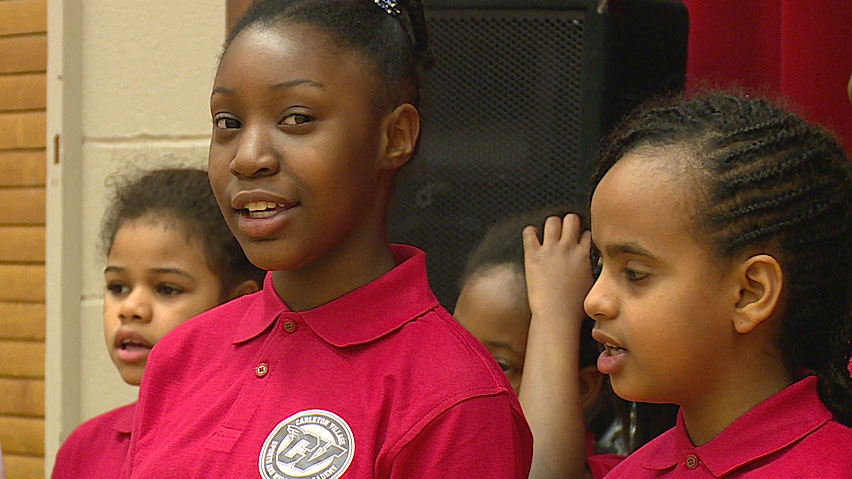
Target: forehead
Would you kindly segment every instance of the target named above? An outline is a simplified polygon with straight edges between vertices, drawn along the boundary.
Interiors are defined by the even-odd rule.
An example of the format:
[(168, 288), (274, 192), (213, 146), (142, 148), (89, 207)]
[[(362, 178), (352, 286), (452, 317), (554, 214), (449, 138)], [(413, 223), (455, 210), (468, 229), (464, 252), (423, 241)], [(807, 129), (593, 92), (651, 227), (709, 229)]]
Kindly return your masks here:
[(356, 81), (372, 85), (376, 80), (375, 70), (364, 54), (340, 41), (332, 35), (319, 28), (307, 24), (288, 22), (277, 22), (269, 25), (259, 24), (248, 27), (236, 36), (223, 54), (217, 71), (216, 82), (242, 80), (252, 80), (275, 84), (297, 77), (326, 79), (325, 84), (336, 78), (350, 83)]
[(592, 232), (596, 245), (601, 248), (602, 242), (621, 243), (638, 241), (656, 244), (661, 247), (667, 243), (676, 244), (681, 241), (694, 241), (697, 236), (695, 214), (698, 193), (695, 180), (694, 163), (684, 156), (689, 154), (678, 147), (650, 147), (635, 150), (627, 154), (606, 173), (596, 188), (592, 198), (591, 211)]
[(522, 272), (512, 265), (496, 265), (477, 272), (468, 279), (463, 288), (456, 307), (456, 317), (466, 327), (525, 336), (531, 314), (526, 299), (526, 291), (523, 281)]

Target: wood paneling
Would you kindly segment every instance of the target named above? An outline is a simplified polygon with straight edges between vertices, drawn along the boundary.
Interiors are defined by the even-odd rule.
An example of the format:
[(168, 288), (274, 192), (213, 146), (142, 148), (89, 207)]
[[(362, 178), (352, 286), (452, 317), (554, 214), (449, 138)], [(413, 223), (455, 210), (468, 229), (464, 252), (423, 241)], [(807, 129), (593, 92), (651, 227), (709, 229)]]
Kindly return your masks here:
[(0, 266), (0, 285), (4, 285), (0, 290), (0, 302), (44, 303), (45, 297), (45, 267), (42, 265), (12, 265), (6, 264)]
[(0, 378), (0, 415), (41, 417), (44, 415), (45, 391), (44, 380), (38, 379), (20, 379)]
[(0, 226), (0, 262), (44, 262), (45, 258), (45, 228), (42, 226)]
[(44, 188), (10, 188), (6, 189), (0, 189), (0, 225), (32, 225), (37, 226), (44, 225), (46, 212), (45, 209), (45, 195)]
[(45, 337), (46, 307), (42, 304), (0, 303), (0, 339), (11, 339), (35, 341), (43, 341)]
[(3, 447), (7, 479), (44, 478), (45, 342), (45, 236), (46, 132), (47, 0), (0, 0), (0, 441)]
[(44, 419), (30, 418), (6, 417), (0, 416), (0, 443), (2, 443), (4, 454), (35, 455), (43, 454), (44, 448)]
[(0, 76), (0, 111), (38, 109), (44, 109), (46, 106), (46, 75), (42, 73)]
[(0, 186), (44, 186), (46, 183), (46, 155), (45, 151), (0, 151)]
[(21, 112), (19, 113), (0, 113), (0, 150), (6, 149), (43, 148), (46, 146), (46, 112)]
[(29, 72), (42, 72), (46, 71), (47, 59), (47, 40), (46, 35), (38, 35), (34, 36), (12, 37), (0, 37), (0, 73)]
[(47, 0), (7, 0), (5, 1), (0, 1), (0, 35), (9, 35), (29, 33), (41, 33), (46, 32), (47, 15), (46, 11), (47, 5)]
[(0, 340), (0, 377), (13, 378), (23, 378), (40, 379), (44, 378), (45, 344), (42, 342), (28, 342), (20, 341)]
[(11, 455), (5, 455), (6, 473), (8, 479), (44, 479), (44, 461), (42, 457)]

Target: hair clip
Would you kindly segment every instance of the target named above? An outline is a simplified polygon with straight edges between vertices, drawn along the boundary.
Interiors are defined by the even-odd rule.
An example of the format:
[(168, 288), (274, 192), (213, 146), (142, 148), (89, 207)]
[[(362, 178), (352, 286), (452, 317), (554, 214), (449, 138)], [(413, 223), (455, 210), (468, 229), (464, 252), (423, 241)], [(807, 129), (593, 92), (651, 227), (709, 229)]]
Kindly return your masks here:
[(387, 13), (393, 16), (399, 15), (402, 13), (398, 7), (398, 2), (394, 0), (374, 0), (374, 3)]

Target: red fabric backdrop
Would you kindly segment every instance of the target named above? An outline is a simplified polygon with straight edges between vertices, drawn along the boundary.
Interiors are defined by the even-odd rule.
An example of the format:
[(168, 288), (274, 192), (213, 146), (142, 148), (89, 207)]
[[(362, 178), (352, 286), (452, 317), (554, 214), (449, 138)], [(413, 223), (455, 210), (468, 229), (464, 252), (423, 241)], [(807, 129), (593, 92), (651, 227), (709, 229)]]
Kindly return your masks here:
[(852, 154), (852, 106), (847, 96), (847, 87), (852, 71), (852, 0), (683, 0), (690, 13), (690, 30), (687, 86), (692, 88), (697, 85), (724, 86), (738, 85), (751, 89), (781, 94), (791, 99), (804, 117), (833, 131), (839, 138), (848, 154)]

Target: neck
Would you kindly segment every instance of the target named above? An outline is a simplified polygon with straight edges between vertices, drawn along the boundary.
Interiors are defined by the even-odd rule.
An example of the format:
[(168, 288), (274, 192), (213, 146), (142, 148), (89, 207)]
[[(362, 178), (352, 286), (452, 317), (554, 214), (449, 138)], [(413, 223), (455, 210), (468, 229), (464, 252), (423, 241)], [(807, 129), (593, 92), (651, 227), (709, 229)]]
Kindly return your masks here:
[(338, 298), (376, 279), (394, 267), (395, 263), (386, 236), (378, 240), (374, 240), (355, 249), (350, 253), (331, 251), (309, 265), (298, 270), (273, 272), (273, 281), (276, 292), (292, 311), (303, 311), (312, 309)]
[(687, 432), (694, 445), (700, 446), (709, 442), (736, 420), (757, 405), (788, 386), (797, 380), (786, 369), (779, 353), (777, 358), (772, 358), (767, 355), (756, 355), (766, 361), (751, 358), (752, 367), (740, 365), (724, 382), (709, 393), (705, 390), (702, 394), (681, 403), (682, 412)]

